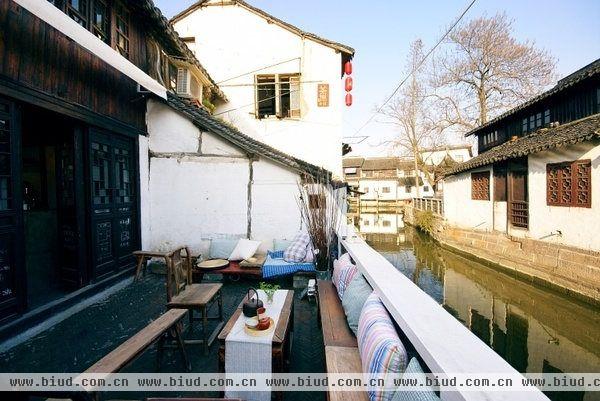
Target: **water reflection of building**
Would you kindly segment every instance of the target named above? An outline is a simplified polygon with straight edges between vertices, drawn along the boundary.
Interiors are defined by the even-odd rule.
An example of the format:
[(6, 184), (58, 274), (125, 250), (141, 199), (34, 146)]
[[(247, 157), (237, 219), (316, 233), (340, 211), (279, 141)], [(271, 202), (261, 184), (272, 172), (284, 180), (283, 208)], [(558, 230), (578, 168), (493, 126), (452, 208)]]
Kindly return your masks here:
[[(593, 307), (577, 303), (552, 292), (523, 282), (442, 249), (434, 242), (423, 238), (406, 228), (406, 241), (400, 249), (393, 250), (388, 247), (379, 252), (395, 265), (487, 344), (519, 371), (532, 373), (595, 372), (600, 364), (600, 314)], [(593, 400), (597, 393), (564, 393), (550, 395), (553, 400)], [(378, 243), (372, 243), (377, 249)]]
[(358, 226), (361, 233), (369, 233), (392, 234), (398, 233), (400, 229), (404, 228), (404, 223), (401, 214), (389, 214), (367, 213), (361, 213), (358, 217), (358, 224), (354, 223)]

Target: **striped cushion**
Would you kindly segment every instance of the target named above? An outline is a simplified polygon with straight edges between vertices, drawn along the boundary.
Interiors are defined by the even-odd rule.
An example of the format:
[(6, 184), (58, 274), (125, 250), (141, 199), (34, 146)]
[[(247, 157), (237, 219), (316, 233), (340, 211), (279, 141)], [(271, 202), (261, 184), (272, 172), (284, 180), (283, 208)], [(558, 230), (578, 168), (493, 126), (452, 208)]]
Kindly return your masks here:
[[(397, 333), (388, 313), (378, 295), (374, 291), (365, 302), (360, 316), (357, 336), (359, 351), (361, 357), (363, 373), (382, 374), (389, 380), (399, 378), (406, 368), (408, 358), (407, 353)], [(394, 395), (394, 391), (384, 391), (384, 388), (374, 387), (368, 387), (368, 393), (371, 401), (390, 401)]]
[[(440, 399), (435, 393), (432, 387), (424, 385), (415, 391), (408, 391), (399, 388), (394, 394), (392, 401), (439, 401)], [(425, 380), (426, 376), (421, 366), (416, 358), (412, 358), (409, 363), (404, 373), (414, 375), (409, 378), (416, 379), (420, 383), (425, 384)]]
[(357, 266), (353, 265), (347, 265), (349, 266), (344, 266), (340, 268), (339, 277), (336, 285), (339, 298), (342, 299), (346, 289), (358, 272)]
[(352, 262), (348, 253), (346, 253), (338, 259), (333, 261), (333, 265), (332, 282), (336, 287), (338, 291), (338, 295), (341, 300), (345, 289), (349, 284), (352, 280), (357, 271), (357, 270), (346, 271), (347, 267), (356, 267)]

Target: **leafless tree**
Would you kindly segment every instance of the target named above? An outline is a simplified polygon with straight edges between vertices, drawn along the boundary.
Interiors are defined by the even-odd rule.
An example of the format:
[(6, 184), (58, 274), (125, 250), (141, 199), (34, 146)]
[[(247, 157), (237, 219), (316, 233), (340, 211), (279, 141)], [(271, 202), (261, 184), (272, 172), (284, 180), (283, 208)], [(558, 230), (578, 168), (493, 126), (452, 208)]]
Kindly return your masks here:
[(392, 124), (398, 133), (391, 144), (396, 152), (404, 156), (413, 157), (416, 176), (415, 182), (417, 198), (419, 195), (419, 172), (423, 172), (430, 184), (434, 184), (433, 171), (426, 166), (423, 158), (422, 149), (426, 147), (433, 147), (438, 146), (445, 141), (440, 129), (430, 114), (432, 100), (428, 91), (425, 67), (422, 63), (423, 59), (423, 44), (421, 40), (416, 40), (411, 46), (407, 62), (407, 70), (412, 74), (397, 96), (393, 99), (380, 110), (380, 114), (384, 117), (383, 123)]
[(435, 94), (440, 117), (443, 125), (464, 132), (484, 124), (492, 118), (504, 111), (539, 93), (555, 79), (555, 59), (545, 50), (536, 48), (535, 43), (530, 41), (518, 42), (512, 35), (512, 22), (503, 12), (490, 18), (484, 17), (477, 18), (457, 27), (448, 37), (446, 51), (432, 59), (432, 85), (436, 90)]

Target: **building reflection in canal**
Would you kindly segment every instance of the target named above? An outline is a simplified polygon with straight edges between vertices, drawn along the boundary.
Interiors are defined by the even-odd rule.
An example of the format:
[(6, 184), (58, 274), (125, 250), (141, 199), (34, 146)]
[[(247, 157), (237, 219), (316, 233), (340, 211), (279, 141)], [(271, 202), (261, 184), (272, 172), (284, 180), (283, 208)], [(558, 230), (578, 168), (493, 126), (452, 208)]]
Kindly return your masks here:
[[(572, 300), (552, 291), (529, 284), (442, 248), (429, 238), (409, 226), (405, 228), (398, 225), (395, 232), (376, 233), (372, 231), (362, 232), (366, 240), (404, 274), (442, 305), (448, 311), (519, 371), (531, 373), (598, 372), (600, 367), (600, 314), (598, 308)], [(591, 400), (599, 398), (600, 393), (585, 393), (563, 392), (548, 395), (554, 400)]]

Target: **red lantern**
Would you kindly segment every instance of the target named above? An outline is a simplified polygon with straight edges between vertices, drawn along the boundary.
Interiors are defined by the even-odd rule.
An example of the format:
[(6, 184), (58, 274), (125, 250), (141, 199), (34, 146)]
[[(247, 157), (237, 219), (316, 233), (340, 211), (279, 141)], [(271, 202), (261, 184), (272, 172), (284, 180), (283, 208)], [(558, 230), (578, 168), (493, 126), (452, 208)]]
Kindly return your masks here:
[(345, 100), (346, 106), (351, 106), (353, 101), (353, 98), (351, 93), (347, 93), (345, 97)]
[(353, 81), (352, 77), (348, 76), (347, 75), (345, 82), (345, 91), (348, 92), (352, 91), (353, 87)]
[(344, 65), (344, 70), (345, 74), (349, 75), (352, 74), (352, 65), (351, 61), (347, 61)]

